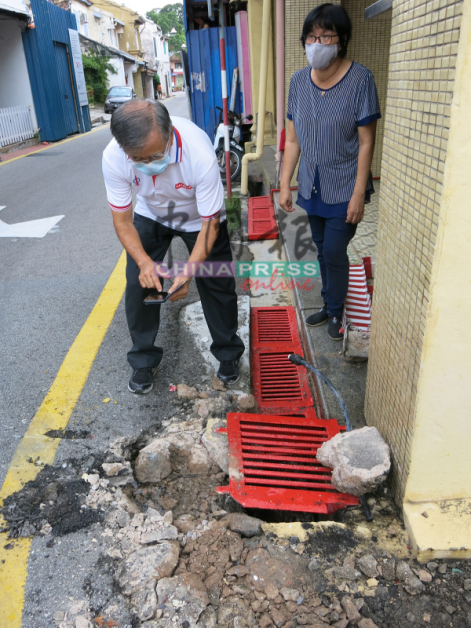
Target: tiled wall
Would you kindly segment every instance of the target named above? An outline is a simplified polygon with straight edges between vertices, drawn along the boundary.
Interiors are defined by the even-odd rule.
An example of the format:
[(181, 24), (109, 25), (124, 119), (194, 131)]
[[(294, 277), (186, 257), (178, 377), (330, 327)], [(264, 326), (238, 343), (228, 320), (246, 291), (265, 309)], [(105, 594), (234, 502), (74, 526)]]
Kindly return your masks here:
[(373, 316), (365, 411), (368, 424), (376, 426), (391, 446), (393, 459), (392, 486), (398, 503), (402, 502), (409, 465), (418, 381), (422, 356), (422, 348), (429, 298), (429, 288), (440, 209), (456, 58), (460, 29), (462, 3), (455, 0), (395, 0), (393, 8), (389, 81), (384, 137), (380, 200)]
[(372, 166), (373, 176), (380, 176), (384, 128), (384, 118), (386, 107), (389, 58), (391, 27), (391, 11), (376, 19), (365, 21), (364, 14), (366, 7), (372, 4), (374, 0), (342, 0), (342, 5), (346, 10), (351, 18), (353, 27), (351, 40), (348, 50), (348, 57), (366, 67), (373, 73), (377, 88), (383, 118), (378, 123), (375, 150)]

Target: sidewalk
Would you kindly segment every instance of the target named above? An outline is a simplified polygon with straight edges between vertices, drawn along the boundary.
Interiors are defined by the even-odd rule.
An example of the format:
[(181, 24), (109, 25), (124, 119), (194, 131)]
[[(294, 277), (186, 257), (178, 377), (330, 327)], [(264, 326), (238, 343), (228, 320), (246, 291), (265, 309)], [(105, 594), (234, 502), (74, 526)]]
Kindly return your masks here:
[(101, 103), (99, 103), (89, 107), (92, 127), (96, 125), (105, 123), (111, 121), (111, 114), (105, 113), (104, 110), (104, 105)]
[[(364, 401), (366, 385), (367, 362), (343, 357), (341, 343), (330, 340), (325, 325), (317, 328), (308, 327), (305, 323), (305, 319), (322, 307), (321, 288), (321, 281), (318, 277), (312, 290), (308, 291), (297, 288), (292, 292), (293, 304), (296, 308), (299, 328), (307, 360), (332, 381), (347, 405), (353, 428), (363, 427), (366, 423), (364, 416)], [(274, 204), (281, 232), (280, 236), (287, 261), (305, 261), (316, 259), (316, 248), (312, 240), (306, 213), (299, 207), (289, 215), (281, 209), (278, 203), (279, 193), (274, 193)], [(356, 235), (349, 248), (349, 256), (352, 263), (357, 262), (364, 256), (373, 255), (375, 251), (378, 214), (379, 181), (375, 181), (375, 194), (371, 203), (366, 207), (365, 218), (359, 226)], [(276, 185), (276, 166), (273, 147), (266, 147), (263, 157), (258, 163), (264, 182), (264, 193), (268, 194)], [(341, 418), (341, 412), (336, 399), (331, 391), (320, 379), (315, 380), (325, 418)], [(297, 193), (293, 192), (293, 201)]]

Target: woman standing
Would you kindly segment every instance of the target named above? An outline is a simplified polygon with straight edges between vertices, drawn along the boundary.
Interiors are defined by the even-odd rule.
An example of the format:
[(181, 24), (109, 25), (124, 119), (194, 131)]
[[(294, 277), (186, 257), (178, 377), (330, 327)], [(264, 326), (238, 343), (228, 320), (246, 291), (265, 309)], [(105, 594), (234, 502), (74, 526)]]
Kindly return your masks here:
[(374, 191), (370, 171), (374, 148), (377, 121), (381, 116), (374, 78), (367, 68), (346, 58), (347, 47), (351, 37), (352, 25), (347, 13), (342, 7), (327, 3), (315, 8), (305, 19), (301, 39), (310, 65), (294, 74), (290, 84), (287, 113), (288, 125), (279, 203), (288, 213), (294, 210), (290, 188), (290, 182), (300, 155), (301, 159), (298, 174), (298, 195), (297, 204), (307, 212), (314, 242), (317, 248), (322, 281), (323, 308), (306, 319), (308, 326), (318, 326), (328, 321), (328, 335), (333, 340), (340, 340), (344, 337), (341, 331), (344, 303), (348, 288), (349, 266), (347, 247), (364, 215), (364, 206)]

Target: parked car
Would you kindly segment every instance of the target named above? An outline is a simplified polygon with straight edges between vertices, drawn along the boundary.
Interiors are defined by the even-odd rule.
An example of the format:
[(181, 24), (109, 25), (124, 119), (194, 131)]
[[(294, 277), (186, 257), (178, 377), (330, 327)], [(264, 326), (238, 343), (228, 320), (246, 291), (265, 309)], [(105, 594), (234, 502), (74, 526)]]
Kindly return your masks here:
[(106, 97), (104, 105), (104, 109), (105, 113), (112, 113), (118, 106), (127, 101), (137, 97), (134, 91), (131, 87), (126, 86), (120, 87), (115, 86), (110, 89)]

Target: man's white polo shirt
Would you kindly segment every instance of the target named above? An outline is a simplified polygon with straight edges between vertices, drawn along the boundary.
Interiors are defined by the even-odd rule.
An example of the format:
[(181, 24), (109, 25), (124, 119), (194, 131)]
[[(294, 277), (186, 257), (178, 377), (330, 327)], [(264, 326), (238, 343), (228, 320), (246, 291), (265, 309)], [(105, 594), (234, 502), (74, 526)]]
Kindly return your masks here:
[(149, 176), (139, 171), (113, 138), (103, 153), (103, 171), (109, 204), (113, 211), (122, 212), (132, 207), (132, 190), (136, 193), (135, 213), (148, 217), (176, 230), (186, 232), (199, 231), (202, 226), (202, 220), (209, 220), (219, 216), (222, 222), (225, 218), (224, 191), (214, 149), (206, 133), (189, 120), (171, 116), (174, 129), (174, 139), (170, 154), (172, 161), (161, 175)]

